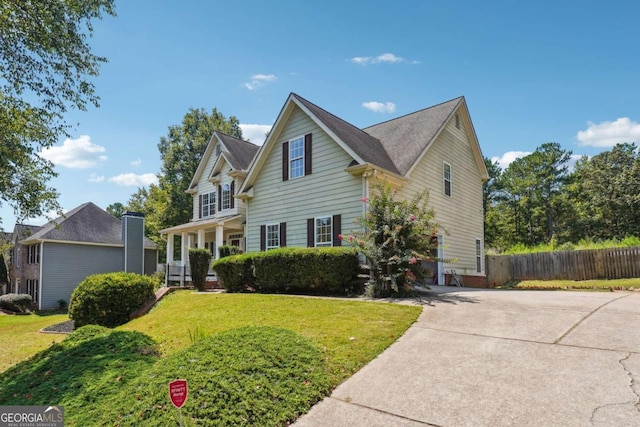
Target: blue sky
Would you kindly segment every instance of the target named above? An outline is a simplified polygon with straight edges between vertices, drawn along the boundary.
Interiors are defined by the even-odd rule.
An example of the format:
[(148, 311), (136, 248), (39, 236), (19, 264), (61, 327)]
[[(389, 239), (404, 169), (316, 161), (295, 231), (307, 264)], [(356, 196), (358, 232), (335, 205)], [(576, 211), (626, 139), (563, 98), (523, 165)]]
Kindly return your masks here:
[[(289, 93), (293, 91), (360, 128), (465, 95), (484, 156), (504, 161), (532, 151), (542, 143), (554, 141), (577, 155), (594, 155), (620, 142), (640, 142), (640, 83), (637, 22), (640, 15), (640, 3), (629, 1), (549, 1), (527, 2), (497, 1), (371, 1), (367, 2), (327, 1), (182, 1), (138, 0), (116, 3), (117, 17), (107, 17), (95, 24), (95, 33), (90, 42), (95, 53), (109, 58), (95, 82), (102, 106), (85, 112), (71, 111), (67, 119), (74, 125), (71, 138), (42, 154), (53, 161), (60, 176), (50, 183), (60, 192), (59, 200), (65, 211), (89, 200), (104, 208), (115, 201), (125, 203), (138, 187), (153, 182), (161, 164), (156, 144), (170, 125), (178, 124), (190, 107), (216, 108), (226, 116), (235, 115), (243, 125), (245, 137), (257, 143), (276, 118)], [(6, 203), (0, 209), (3, 227), (11, 230), (16, 219)], [(25, 222), (37, 224), (44, 221), (40, 218)]]

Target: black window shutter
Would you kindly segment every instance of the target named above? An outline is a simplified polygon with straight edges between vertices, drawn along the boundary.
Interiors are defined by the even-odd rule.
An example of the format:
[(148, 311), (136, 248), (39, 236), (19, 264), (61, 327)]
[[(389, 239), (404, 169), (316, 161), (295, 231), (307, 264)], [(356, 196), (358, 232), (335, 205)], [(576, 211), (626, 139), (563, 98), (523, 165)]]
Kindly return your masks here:
[(282, 222), (279, 226), (280, 247), (286, 247), (286, 222)]
[(235, 200), (234, 196), (235, 192), (235, 181), (232, 181), (230, 187), (230, 207), (232, 210), (235, 206)]
[(282, 170), (282, 180), (286, 182), (289, 178), (289, 142), (287, 141), (283, 143), (282, 159), (283, 157)]
[(222, 210), (222, 186), (220, 185), (218, 185), (218, 212)]
[(202, 218), (203, 212), (203, 194), (199, 195), (199, 218)]
[(312, 134), (306, 134), (304, 138), (304, 146), (305, 144), (304, 153), (304, 167), (305, 173), (304, 171), (305, 176), (312, 173)]
[(310, 247), (314, 247), (315, 245), (315, 224), (314, 226), (315, 221), (314, 218), (311, 218), (307, 219), (307, 246)]
[(337, 215), (333, 215), (332, 220), (332, 230), (333, 234), (332, 236), (333, 246), (341, 246), (342, 241), (337, 237), (341, 234), (341, 216), (342, 215), (338, 214)]
[(262, 251), (266, 250), (266, 225), (261, 225), (260, 228), (260, 250)]

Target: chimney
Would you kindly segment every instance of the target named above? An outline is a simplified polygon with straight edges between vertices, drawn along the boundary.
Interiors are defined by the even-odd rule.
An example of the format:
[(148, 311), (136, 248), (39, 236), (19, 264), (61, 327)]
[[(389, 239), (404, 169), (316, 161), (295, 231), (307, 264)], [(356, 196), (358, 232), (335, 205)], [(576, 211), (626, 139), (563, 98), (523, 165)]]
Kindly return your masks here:
[(126, 211), (122, 217), (122, 238), (124, 245), (124, 271), (133, 273), (144, 274), (144, 214), (135, 212)]

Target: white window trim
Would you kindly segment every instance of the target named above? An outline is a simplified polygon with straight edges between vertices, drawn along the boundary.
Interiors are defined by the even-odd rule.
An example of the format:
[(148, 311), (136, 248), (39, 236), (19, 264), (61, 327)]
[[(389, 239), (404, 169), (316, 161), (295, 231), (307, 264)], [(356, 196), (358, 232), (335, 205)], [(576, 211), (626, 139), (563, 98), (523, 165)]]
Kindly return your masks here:
[[(482, 239), (476, 238), (475, 241), (475, 252), (476, 272), (481, 274), (484, 270), (483, 253), (483, 243)], [(478, 271), (478, 262), (479, 261), (480, 268)]]
[[(314, 247), (329, 247), (333, 246), (333, 219), (332, 215), (325, 215), (319, 216), (314, 218)], [(320, 219), (324, 219), (328, 217), (330, 224), (330, 231), (329, 236), (330, 240), (327, 242), (318, 243), (318, 226), (317, 221)]]
[[(289, 179), (295, 179), (300, 178), (305, 176), (305, 167), (304, 163), (305, 153), (305, 139), (304, 135), (294, 138), (289, 141), (289, 154), (288, 152), (289, 157), (288, 161), (289, 175)], [(293, 142), (298, 142), (296, 141), (300, 140), (302, 145), (302, 156), (293, 158), (292, 155), (293, 146)], [(302, 171), (301, 175), (293, 177), (293, 170), (292, 166), (294, 160), (302, 160)]]
[[(280, 223), (274, 223), (272, 224), (266, 224), (265, 227), (265, 249), (267, 250), (280, 248)], [(276, 227), (276, 230), (277, 246), (271, 246), (269, 245), (270, 241), (269, 236), (269, 228), (272, 227)]]
[[(230, 183), (226, 183), (222, 185), (221, 198), (222, 198), (221, 205), (222, 211), (231, 209), (231, 187)], [(225, 207), (225, 196), (226, 198), (226, 202), (227, 202)]]
[[(452, 197), (453, 191), (453, 187), (452, 183), (453, 179), (452, 167), (450, 163), (443, 161), (443, 194), (448, 197)], [(447, 180), (449, 183), (449, 193), (451, 194), (447, 194), (446, 189), (446, 184)], [(449, 178), (447, 179), (446, 175), (446, 171), (447, 165), (449, 168)]]

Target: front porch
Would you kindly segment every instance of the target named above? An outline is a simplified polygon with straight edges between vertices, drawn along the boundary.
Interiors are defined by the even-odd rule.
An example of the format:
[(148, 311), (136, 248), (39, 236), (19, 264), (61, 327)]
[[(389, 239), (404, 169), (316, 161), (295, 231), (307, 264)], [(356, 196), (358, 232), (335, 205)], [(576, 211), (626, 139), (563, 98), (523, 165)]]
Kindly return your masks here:
[[(192, 281), (189, 269), (189, 248), (204, 248), (209, 250), (214, 260), (220, 257), (219, 248), (224, 245), (231, 245), (240, 247), (244, 252), (245, 248), (245, 227), (244, 218), (239, 215), (228, 217), (216, 218), (194, 221), (160, 231), (167, 236), (167, 258), (165, 282), (166, 287), (173, 283), (178, 283), (182, 286), (186, 286)], [(217, 282), (217, 277), (214, 271), (210, 269), (207, 276), (207, 282)], [(176, 246), (176, 235), (180, 240)]]

